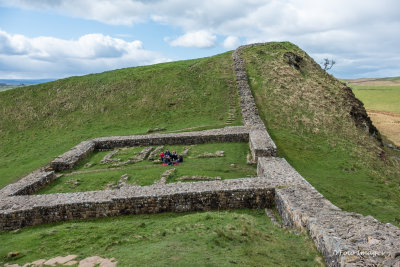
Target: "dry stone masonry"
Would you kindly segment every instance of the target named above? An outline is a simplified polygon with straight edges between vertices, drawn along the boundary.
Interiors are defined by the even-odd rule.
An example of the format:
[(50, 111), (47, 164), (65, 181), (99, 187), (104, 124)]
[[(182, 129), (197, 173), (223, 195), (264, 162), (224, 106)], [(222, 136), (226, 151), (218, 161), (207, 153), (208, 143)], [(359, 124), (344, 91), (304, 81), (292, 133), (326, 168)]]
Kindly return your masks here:
[[(105, 137), (85, 141), (53, 160), (50, 164), (51, 170), (46, 169), (37, 170), (13, 184), (7, 186), (0, 190), (0, 230), (18, 229), (25, 226), (76, 219), (82, 219), (129, 214), (154, 213), (171, 211), (175, 212), (198, 211), (237, 208), (269, 208), (276, 207), (282, 218), (285, 227), (296, 227), (307, 231), (319, 250), (324, 256), (328, 266), (400, 266), (400, 229), (392, 225), (380, 223), (372, 217), (343, 211), (331, 203), (322, 195), (283, 159), (276, 157), (276, 147), (259, 116), (248, 82), (244, 60), (239, 56), (242, 50), (253, 45), (239, 47), (233, 54), (234, 67), (242, 112), (243, 126), (194, 132)], [(75, 193), (63, 193), (43, 195), (31, 195), (36, 191), (55, 180), (57, 171), (71, 169), (80, 161), (96, 150), (110, 150), (132, 146), (158, 146), (155, 151), (161, 150), (163, 145), (182, 144), (189, 145), (209, 142), (249, 142), (252, 160), (256, 162), (258, 177), (211, 181), (166, 183), (169, 172), (162, 175), (161, 179), (151, 186), (124, 186), (127, 176), (121, 177), (120, 184), (117, 189)], [(151, 152), (144, 151), (145, 157)]]

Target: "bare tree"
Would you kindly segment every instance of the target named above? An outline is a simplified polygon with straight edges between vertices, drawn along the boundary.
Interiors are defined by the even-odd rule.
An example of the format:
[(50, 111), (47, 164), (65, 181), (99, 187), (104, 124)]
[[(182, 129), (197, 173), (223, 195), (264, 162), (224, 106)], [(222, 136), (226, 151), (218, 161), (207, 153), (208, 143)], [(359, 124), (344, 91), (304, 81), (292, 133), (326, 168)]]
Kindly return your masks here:
[(324, 62), (322, 63), (323, 67), (324, 70), (326, 71), (332, 68), (335, 63), (336, 63), (335, 60), (331, 59), (333, 60), (327, 59), (329, 58), (324, 58)]

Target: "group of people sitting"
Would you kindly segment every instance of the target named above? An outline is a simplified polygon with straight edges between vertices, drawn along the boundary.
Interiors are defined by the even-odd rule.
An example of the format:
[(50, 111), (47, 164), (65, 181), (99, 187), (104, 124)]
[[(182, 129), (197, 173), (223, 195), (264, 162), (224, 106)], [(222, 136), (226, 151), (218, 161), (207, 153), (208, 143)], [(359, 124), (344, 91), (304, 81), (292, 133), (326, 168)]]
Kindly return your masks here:
[(164, 165), (176, 165), (182, 162), (183, 162), (183, 157), (182, 155), (178, 155), (176, 151), (174, 150), (173, 149), (172, 154), (168, 149), (164, 152), (166, 153), (162, 152), (160, 153), (160, 157), (163, 164)]

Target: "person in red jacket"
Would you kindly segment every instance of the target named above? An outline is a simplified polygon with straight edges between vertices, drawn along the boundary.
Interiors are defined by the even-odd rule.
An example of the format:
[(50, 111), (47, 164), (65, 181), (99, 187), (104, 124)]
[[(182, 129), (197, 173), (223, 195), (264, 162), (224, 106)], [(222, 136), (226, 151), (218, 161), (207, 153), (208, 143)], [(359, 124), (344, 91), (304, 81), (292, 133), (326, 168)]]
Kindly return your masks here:
[(164, 152), (162, 152), (161, 151), (160, 156), (162, 163), (164, 160), (164, 156), (165, 156)]

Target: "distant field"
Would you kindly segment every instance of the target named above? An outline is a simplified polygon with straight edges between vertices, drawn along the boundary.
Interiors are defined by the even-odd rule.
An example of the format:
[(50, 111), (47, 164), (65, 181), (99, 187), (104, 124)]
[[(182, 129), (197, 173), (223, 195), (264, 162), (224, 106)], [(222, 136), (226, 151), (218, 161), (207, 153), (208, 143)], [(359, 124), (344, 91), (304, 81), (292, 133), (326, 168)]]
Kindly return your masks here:
[(23, 87), (20, 85), (14, 85), (4, 84), (0, 84), (0, 92), (3, 91), (4, 91), (20, 87)]
[[(400, 86), (386, 86), (382, 85), (378, 86), (373, 86), (351, 85), (354, 93), (364, 104), (366, 109), (374, 124), (382, 134), (398, 146), (400, 146)], [(394, 81), (398, 83), (398, 78), (386, 78), (389, 79), (394, 79)]]
[(398, 113), (400, 114), (400, 86), (366, 86), (352, 85), (353, 91), (357, 98), (359, 98), (364, 104), (367, 110), (374, 110)]
[(0, 92), (16, 88), (32, 85), (48, 82), (55, 80), (53, 79), (24, 79), (20, 80), (16, 79), (0, 79)]
[(373, 86), (400, 86), (400, 77), (390, 77), (386, 78), (370, 78), (350, 79), (342, 79), (347, 82), (351, 85)]

